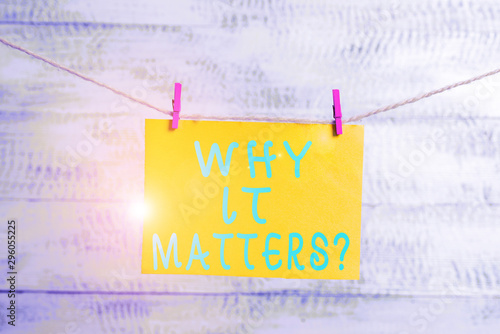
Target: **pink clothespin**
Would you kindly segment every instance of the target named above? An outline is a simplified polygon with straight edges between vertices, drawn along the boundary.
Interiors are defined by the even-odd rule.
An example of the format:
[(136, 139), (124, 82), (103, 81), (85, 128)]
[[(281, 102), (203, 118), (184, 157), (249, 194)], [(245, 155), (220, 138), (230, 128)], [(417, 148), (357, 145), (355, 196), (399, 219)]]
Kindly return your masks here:
[(342, 121), (341, 119), (342, 115), (341, 111), (340, 98), (339, 91), (338, 89), (334, 89), (333, 91), (332, 89), (333, 97), (333, 114), (335, 122), (336, 134), (338, 135), (342, 134)]
[(181, 93), (182, 85), (179, 83), (175, 83), (174, 94), (174, 99), (172, 100), (173, 112), (172, 126), (173, 130), (178, 128), (179, 119), (179, 115), (181, 108)]

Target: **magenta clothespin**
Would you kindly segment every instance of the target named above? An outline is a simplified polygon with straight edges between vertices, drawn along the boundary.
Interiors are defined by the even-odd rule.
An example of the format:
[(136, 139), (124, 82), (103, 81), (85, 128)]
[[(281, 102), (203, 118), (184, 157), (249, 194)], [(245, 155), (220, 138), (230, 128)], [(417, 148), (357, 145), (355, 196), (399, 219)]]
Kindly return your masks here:
[(339, 91), (338, 89), (334, 89), (333, 91), (332, 89), (333, 97), (333, 114), (335, 122), (336, 134), (338, 135), (342, 134), (342, 121), (341, 119), (342, 115), (341, 111), (340, 98)]
[(179, 83), (175, 83), (174, 94), (174, 99), (172, 100), (173, 112), (172, 126), (173, 130), (178, 128), (179, 119), (179, 115), (181, 108), (181, 93), (182, 85)]

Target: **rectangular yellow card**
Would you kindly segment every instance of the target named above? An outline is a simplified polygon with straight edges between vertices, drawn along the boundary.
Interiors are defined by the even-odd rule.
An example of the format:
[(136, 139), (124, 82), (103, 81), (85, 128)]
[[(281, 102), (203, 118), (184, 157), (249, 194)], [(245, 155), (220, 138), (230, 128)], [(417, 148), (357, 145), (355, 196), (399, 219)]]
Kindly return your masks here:
[(144, 218), (142, 261), (142, 273), (325, 279), (359, 279), (361, 210), (363, 158), (363, 127), (358, 125), (344, 125), (344, 135), (334, 136), (332, 125), (246, 122), (192, 121), (181, 120), (179, 129), (170, 130), (168, 120), (146, 120), (145, 157), (145, 203), (149, 208), (149, 215)]

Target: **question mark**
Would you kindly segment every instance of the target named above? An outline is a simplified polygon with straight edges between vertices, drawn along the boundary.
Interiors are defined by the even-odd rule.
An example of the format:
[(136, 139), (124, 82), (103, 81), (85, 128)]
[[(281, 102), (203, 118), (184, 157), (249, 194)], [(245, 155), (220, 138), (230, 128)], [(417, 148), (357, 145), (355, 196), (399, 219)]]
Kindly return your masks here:
[[(344, 259), (345, 253), (346, 253), (349, 246), (349, 239), (346, 233), (338, 233), (334, 239), (334, 245), (336, 246), (338, 242), (339, 239), (342, 238), (345, 240), (345, 243), (341, 252), (340, 256), (340, 260), (341, 262), (345, 260)], [(339, 269), (342, 270), (344, 269), (344, 265), (342, 263), (339, 265)]]

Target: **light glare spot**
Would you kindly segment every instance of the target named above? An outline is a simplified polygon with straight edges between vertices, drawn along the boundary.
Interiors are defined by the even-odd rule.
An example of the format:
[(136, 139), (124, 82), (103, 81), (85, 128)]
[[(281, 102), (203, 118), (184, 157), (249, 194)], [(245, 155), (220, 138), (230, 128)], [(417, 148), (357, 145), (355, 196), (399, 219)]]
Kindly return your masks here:
[(150, 212), (149, 207), (144, 201), (140, 201), (133, 203), (131, 206), (131, 213), (134, 218), (139, 219), (144, 219), (148, 216), (149, 212)]

